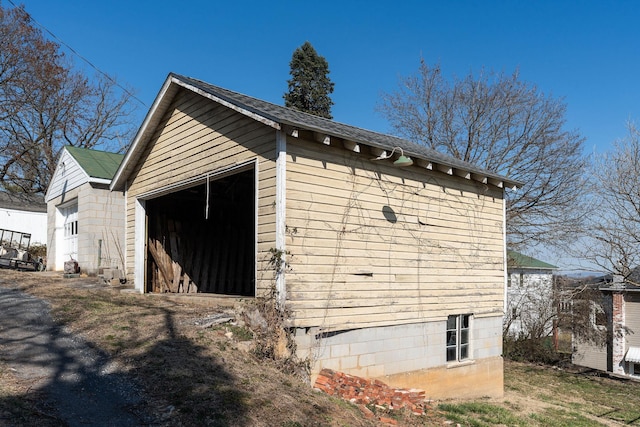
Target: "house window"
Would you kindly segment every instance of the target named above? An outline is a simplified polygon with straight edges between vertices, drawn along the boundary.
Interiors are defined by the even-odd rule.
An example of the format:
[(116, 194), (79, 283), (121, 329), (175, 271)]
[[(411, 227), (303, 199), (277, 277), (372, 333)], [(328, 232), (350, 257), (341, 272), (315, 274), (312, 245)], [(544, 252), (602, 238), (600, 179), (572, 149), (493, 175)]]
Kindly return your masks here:
[(606, 328), (607, 326), (607, 316), (604, 310), (601, 305), (591, 301), (590, 306), (591, 311), (590, 314), (590, 318), (592, 325), (599, 329)]
[(66, 222), (64, 228), (64, 237), (70, 237), (77, 236), (78, 232), (78, 221), (76, 220), (71, 220), (73, 221)]
[(571, 310), (571, 302), (569, 301), (560, 301), (559, 304), (559, 311), (565, 313), (569, 313)]
[(456, 361), (461, 361), (469, 358), (469, 350), (470, 314), (466, 314), (462, 315), (454, 315), (448, 316), (447, 322), (446, 341), (446, 358), (447, 362)]

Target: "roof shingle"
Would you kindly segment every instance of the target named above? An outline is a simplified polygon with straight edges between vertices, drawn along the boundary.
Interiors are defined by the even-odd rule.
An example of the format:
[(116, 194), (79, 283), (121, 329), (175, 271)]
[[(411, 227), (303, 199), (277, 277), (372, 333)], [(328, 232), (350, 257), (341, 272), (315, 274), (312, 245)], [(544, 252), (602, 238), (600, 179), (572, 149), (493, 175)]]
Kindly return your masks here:
[(66, 149), (69, 153), (85, 171), (90, 177), (111, 180), (114, 176), (125, 155), (121, 154), (78, 147), (67, 146)]

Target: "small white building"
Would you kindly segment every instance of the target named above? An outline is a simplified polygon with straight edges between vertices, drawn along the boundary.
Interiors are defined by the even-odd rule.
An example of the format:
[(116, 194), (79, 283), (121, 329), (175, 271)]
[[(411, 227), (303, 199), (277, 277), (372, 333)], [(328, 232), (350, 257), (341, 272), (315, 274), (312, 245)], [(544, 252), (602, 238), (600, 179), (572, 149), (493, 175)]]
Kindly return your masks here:
[(101, 268), (123, 268), (124, 228), (124, 198), (122, 192), (111, 192), (108, 187), (124, 156), (120, 154), (68, 146), (63, 149), (45, 197), (47, 205), (48, 263), (48, 270), (60, 271), (64, 270), (64, 262), (72, 259), (77, 261), (81, 271), (94, 275)]
[(504, 328), (508, 335), (515, 337), (536, 335), (539, 337), (548, 335), (553, 329), (553, 320), (556, 316), (557, 310), (553, 300), (553, 273), (558, 267), (514, 251), (508, 251), (507, 268), (508, 272), (507, 283), (507, 306), (505, 311)]
[(0, 229), (16, 231), (31, 234), (31, 244), (45, 244), (47, 241), (46, 237), (47, 225), (47, 210), (44, 198), (40, 195), (35, 195), (17, 194), (5, 192), (0, 192)]

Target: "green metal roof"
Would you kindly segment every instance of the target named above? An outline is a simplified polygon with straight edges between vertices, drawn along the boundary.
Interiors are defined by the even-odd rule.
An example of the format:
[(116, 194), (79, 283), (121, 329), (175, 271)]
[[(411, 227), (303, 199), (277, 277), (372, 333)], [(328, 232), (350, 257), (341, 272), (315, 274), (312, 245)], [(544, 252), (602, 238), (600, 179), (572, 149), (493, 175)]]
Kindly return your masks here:
[(114, 153), (70, 146), (64, 147), (90, 177), (112, 180), (124, 157), (123, 154)]
[(544, 262), (529, 256), (524, 255), (514, 251), (508, 250), (507, 253), (508, 258), (507, 262), (509, 267), (516, 268), (541, 269), (557, 269), (558, 267), (554, 265)]

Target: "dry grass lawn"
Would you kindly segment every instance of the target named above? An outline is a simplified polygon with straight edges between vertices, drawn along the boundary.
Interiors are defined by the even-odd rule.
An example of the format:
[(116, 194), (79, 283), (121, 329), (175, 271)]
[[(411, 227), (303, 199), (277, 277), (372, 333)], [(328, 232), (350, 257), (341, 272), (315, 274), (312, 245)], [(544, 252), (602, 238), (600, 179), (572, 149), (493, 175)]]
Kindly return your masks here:
[[(121, 371), (131, 373), (144, 388), (145, 397), (164, 419), (163, 425), (172, 426), (210, 425), (215, 426), (369, 426), (382, 425), (379, 421), (366, 419), (357, 407), (314, 391), (297, 377), (283, 373), (274, 361), (258, 357), (250, 349), (251, 332), (245, 327), (227, 323), (218, 326), (201, 327), (211, 316), (231, 309), (224, 307), (170, 299), (165, 297), (123, 293), (114, 288), (98, 286), (95, 278), (63, 279), (60, 274), (19, 272), (0, 269), (0, 286), (20, 289), (50, 302), (54, 319), (110, 355)], [(507, 362), (505, 366), (505, 398), (496, 400), (482, 399), (470, 402), (439, 402), (426, 418), (403, 413), (393, 415), (375, 407), (376, 415), (392, 418), (398, 425), (423, 426), (595, 426), (640, 425), (640, 385), (636, 382), (611, 379), (572, 370), (564, 370)], [(0, 424), (17, 425), (57, 425), (42, 406), (38, 390), (18, 379), (0, 359)]]

